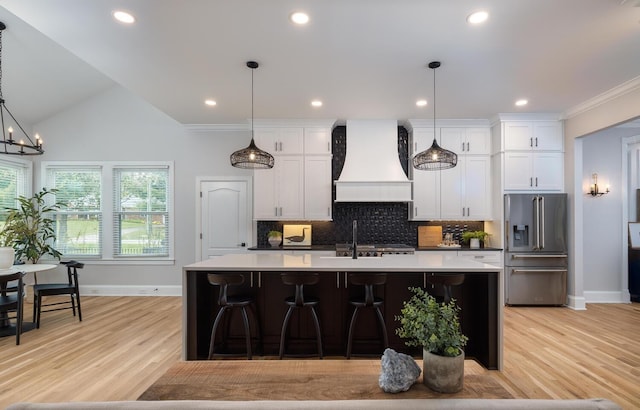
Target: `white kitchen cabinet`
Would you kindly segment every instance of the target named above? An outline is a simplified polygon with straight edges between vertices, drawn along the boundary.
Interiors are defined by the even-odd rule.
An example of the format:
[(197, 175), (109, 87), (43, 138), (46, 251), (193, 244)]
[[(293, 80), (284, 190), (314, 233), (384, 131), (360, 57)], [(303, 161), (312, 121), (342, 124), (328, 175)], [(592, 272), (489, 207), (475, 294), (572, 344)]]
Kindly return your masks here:
[(321, 128), (304, 128), (304, 151), (305, 155), (314, 154), (325, 155), (329, 155), (332, 153), (331, 144), (331, 129), (323, 127)]
[(491, 189), (490, 156), (459, 156), (457, 167), (441, 171), (441, 182), (440, 219), (467, 220), (484, 220), (491, 219), (491, 204), (490, 197)]
[(304, 209), (305, 219), (314, 220), (332, 220), (332, 159), (330, 155), (305, 156), (304, 183)]
[(410, 219), (415, 220), (435, 220), (440, 219), (440, 176), (439, 172), (420, 170), (413, 169), (413, 203), (411, 204)]
[(504, 130), (504, 147), (505, 151), (515, 150), (530, 151), (563, 151), (563, 137), (562, 126), (559, 121), (508, 121), (503, 124)]
[[(423, 171), (412, 169), (413, 189), (413, 202), (410, 209), (410, 220), (480, 220), (491, 219), (491, 189), (490, 132), (488, 127), (444, 127), (435, 129), (440, 138), (440, 145), (458, 154), (458, 164), (454, 168), (438, 171)], [(414, 128), (412, 133), (414, 154), (429, 148), (433, 141), (433, 128)]]
[(254, 171), (254, 218), (260, 220), (293, 220), (304, 219), (304, 159), (302, 155), (294, 156), (283, 155), (276, 157), (274, 167), (271, 169)]
[(459, 155), (489, 155), (491, 146), (491, 137), (489, 128), (468, 128), (458, 127), (452, 128), (447, 127), (440, 129), (440, 138), (439, 142), (440, 146), (454, 152)]
[(298, 155), (304, 153), (304, 129), (301, 127), (268, 127), (264, 128), (256, 128), (254, 132), (254, 138), (257, 146), (273, 155)]
[(302, 126), (294, 126), (288, 127), (281, 123), (276, 126), (272, 124), (255, 128), (256, 145), (274, 155), (274, 167), (270, 170), (254, 170), (254, 220), (332, 220), (332, 210), (331, 127), (317, 126), (308, 127)]
[(529, 152), (517, 151), (515, 152), (505, 152), (504, 163), (504, 189), (511, 191), (562, 191), (564, 188), (564, 180), (563, 153), (559, 152)]

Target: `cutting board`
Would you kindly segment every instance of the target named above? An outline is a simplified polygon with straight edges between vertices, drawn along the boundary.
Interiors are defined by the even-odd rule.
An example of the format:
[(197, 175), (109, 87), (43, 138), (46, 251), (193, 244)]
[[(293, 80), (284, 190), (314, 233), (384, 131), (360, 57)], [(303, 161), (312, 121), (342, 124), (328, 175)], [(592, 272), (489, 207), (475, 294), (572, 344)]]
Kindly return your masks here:
[(442, 226), (418, 226), (418, 247), (430, 247), (439, 245), (442, 241)]

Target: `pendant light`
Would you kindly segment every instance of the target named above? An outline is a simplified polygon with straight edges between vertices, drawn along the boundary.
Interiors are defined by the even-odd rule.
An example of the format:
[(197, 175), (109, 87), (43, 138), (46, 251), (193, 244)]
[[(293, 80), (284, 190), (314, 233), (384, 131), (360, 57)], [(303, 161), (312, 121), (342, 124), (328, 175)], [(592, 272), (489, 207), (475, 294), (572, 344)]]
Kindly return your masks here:
[(269, 169), (274, 167), (274, 157), (266, 151), (264, 151), (257, 147), (254, 141), (254, 115), (253, 111), (254, 103), (253, 93), (254, 89), (253, 82), (253, 71), (260, 66), (256, 61), (249, 61), (245, 64), (252, 70), (251, 73), (252, 82), (251, 89), (251, 140), (249, 146), (243, 149), (234, 152), (230, 157), (231, 165), (238, 168), (253, 169)]
[[(5, 23), (0, 22), (0, 121), (2, 129), (2, 138), (0, 141), (3, 145), (3, 149), (0, 147), (0, 154), (17, 155), (41, 155), (44, 153), (42, 140), (36, 133), (35, 137), (35, 141), (29, 136), (6, 106), (2, 91), (1, 83), (2, 77), (2, 33), (6, 27)], [(5, 129), (5, 111), (13, 121), (13, 125), (18, 128), (14, 137), (14, 129), (10, 126)]]
[(428, 67), (433, 70), (434, 85), (433, 90), (434, 90), (433, 107), (434, 117), (433, 121), (434, 135), (432, 146), (428, 149), (417, 154), (412, 158), (413, 168), (420, 170), (441, 170), (455, 167), (457, 163), (457, 154), (439, 146), (436, 140), (436, 128), (435, 79), (435, 69), (440, 67), (441, 63), (437, 61), (429, 63)]

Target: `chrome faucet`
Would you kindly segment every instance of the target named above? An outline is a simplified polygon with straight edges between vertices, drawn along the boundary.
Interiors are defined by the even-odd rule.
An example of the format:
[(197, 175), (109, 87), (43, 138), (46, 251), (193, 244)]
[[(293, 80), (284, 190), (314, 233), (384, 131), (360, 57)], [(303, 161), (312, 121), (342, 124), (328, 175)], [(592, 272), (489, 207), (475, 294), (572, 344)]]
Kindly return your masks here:
[(357, 251), (357, 220), (353, 220), (352, 237), (352, 259), (357, 259), (358, 254)]

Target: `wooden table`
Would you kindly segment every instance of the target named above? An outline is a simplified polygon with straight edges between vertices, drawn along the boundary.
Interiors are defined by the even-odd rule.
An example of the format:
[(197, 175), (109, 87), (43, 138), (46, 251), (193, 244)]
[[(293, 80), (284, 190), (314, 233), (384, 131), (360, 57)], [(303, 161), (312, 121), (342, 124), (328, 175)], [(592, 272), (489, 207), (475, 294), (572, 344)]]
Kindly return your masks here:
[[(173, 366), (140, 396), (139, 400), (343, 400), (366, 399), (463, 398), (513, 398), (501, 384), (498, 372), (485, 370), (477, 363), (471, 360), (465, 360), (465, 372), (464, 387), (462, 391), (454, 394), (443, 394), (432, 391), (422, 384), (422, 375), (407, 392), (394, 394), (382, 392), (378, 382), (381, 370), (380, 360), (361, 359), (343, 360), (311, 360), (224, 360), (179, 362)], [(422, 367), (422, 360), (418, 359), (418, 364)]]

